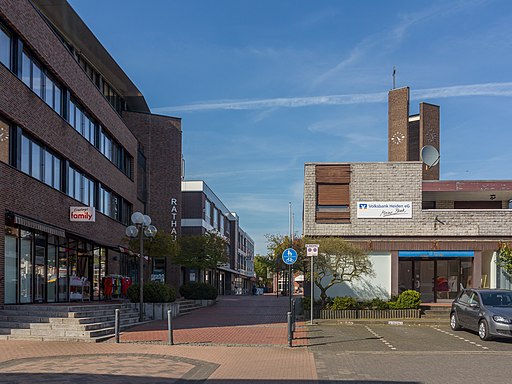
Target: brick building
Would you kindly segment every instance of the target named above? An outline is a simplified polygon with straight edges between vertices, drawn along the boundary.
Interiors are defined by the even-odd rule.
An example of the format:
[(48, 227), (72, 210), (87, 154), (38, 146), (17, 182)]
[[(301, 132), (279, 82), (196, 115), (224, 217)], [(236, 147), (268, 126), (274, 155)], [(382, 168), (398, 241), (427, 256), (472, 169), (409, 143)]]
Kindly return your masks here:
[(409, 87), (389, 91), (388, 134), (388, 162), (374, 163), (309, 163), (305, 164), (304, 215), (304, 236), (339, 236), (367, 250), (374, 267), (375, 277), (368, 276), (356, 283), (344, 285), (329, 291), (330, 296), (349, 295), (372, 298), (393, 296), (408, 288), (419, 291), (424, 302), (436, 302), (451, 301), (460, 289), (460, 285), (476, 287), (510, 287), (510, 279), (496, 264), (497, 251), (501, 243), (512, 241), (512, 229), (510, 225), (512, 218), (512, 180), (489, 181), (439, 180), (439, 162), (430, 168), (420, 161), (421, 148), (428, 145), (439, 150), (439, 107), (421, 102), (419, 115), (409, 116)]
[(214, 231), (226, 239), (228, 243), (228, 252), (229, 259), (227, 263), (221, 266), (216, 270), (205, 270), (183, 269), (182, 281), (202, 281), (210, 283), (217, 287), (219, 294), (238, 294), (250, 291), (255, 280), (254, 267), (254, 240), (240, 227), (238, 214), (230, 211), (204, 181), (182, 181), (182, 236), (193, 235), (200, 235), (210, 231)]
[[(65, 0), (0, 0), (0, 213), (0, 305), (13, 303), (66, 302), (73, 298), (72, 282), (78, 279), (85, 283), (82, 299), (98, 300), (102, 298), (102, 278), (107, 275), (127, 276), (137, 280), (139, 271), (136, 255), (124, 253), (121, 246), (132, 211), (140, 211), (149, 214), (159, 231), (179, 233), (181, 197), (181, 119), (151, 114), (142, 94)], [(180, 283), (179, 267), (166, 265), (166, 281), (177, 287)], [(76, 221), (71, 214), (71, 207), (92, 215), (91, 220)], [(144, 273), (149, 277), (152, 266), (147, 266)]]

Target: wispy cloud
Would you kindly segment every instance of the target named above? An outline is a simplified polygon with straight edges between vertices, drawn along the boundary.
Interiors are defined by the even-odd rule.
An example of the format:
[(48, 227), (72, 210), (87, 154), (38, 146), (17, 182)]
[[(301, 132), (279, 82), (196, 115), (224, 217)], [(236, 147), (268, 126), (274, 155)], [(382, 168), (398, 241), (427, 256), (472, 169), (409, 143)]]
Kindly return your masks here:
[[(278, 98), (252, 100), (226, 100), (176, 106), (153, 108), (154, 112), (160, 113), (189, 112), (223, 110), (255, 110), (273, 108), (296, 108), (323, 105), (343, 105), (377, 103), (382, 103), (387, 102), (387, 92), (376, 92), (378, 93), (335, 95), (304, 97)], [(512, 82), (503, 82), (501, 83), (491, 83), (467, 85), (460, 85), (445, 87), (433, 88), (411, 91), (411, 98), (415, 100), (423, 99), (475, 96), (503, 96), (508, 97), (512, 96)]]
[(434, 6), (417, 12), (400, 14), (398, 19), (391, 28), (374, 33), (366, 37), (356, 44), (340, 62), (320, 75), (313, 81), (313, 85), (317, 85), (325, 82), (338, 75), (341, 71), (362, 60), (366, 60), (370, 56), (375, 56), (377, 48), (382, 52), (387, 52), (396, 50), (407, 34), (409, 29), (429, 19), (440, 15), (444, 16), (466, 10), (468, 7), (480, 5), (483, 0), (474, 0), (476, 1), (454, 2), (449, 2)]
[(193, 179), (206, 179), (204, 178), (212, 179), (218, 177), (224, 177), (240, 175), (257, 174), (272, 174), (285, 172), (296, 171), (302, 168), (293, 168), (287, 167), (283, 168), (267, 167), (268, 168), (254, 169), (243, 169), (227, 171), (198, 173), (193, 173), (186, 178)]

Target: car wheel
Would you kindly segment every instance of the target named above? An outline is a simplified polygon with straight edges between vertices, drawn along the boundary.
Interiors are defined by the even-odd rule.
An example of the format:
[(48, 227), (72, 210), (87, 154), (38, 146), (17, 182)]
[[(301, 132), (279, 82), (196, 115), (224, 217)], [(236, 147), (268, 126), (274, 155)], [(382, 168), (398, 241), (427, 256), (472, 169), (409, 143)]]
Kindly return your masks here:
[(450, 326), (453, 331), (458, 331), (462, 329), (462, 328), (459, 323), (455, 312), (453, 312), (450, 317)]
[(478, 333), (481, 340), (483, 340), (487, 341), (492, 339), (492, 338), (489, 333), (489, 327), (487, 321), (484, 319), (482, 319), (479, 323), (478, 329)]

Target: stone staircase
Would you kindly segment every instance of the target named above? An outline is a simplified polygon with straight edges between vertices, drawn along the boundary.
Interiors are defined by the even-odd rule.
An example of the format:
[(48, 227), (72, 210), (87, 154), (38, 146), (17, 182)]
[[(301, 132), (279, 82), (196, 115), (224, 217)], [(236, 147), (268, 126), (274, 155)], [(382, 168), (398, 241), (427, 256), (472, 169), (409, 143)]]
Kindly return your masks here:
[[(115, 332), (115, 310), (120, 308), (120, 330), (139, 324), (139, 307), (138, 303), (100, 304), (80, 304), (68, 303), (66, 304), (49, 304), (7, 305), (0, 309), (0, 340), (67, 341), (100, 342), (113, 337)], [(192, 300), (178, 299), (178, 316), (185, 315), (203, 306)], [(164, 313), (159, 318), (155, 318), (146, 311), (146, 320), (158, 320), (163, 319)]]
[(39, 305), (6, 305), (0, 312), (0, 339), (9, 340), (65, 341), (99, 342), (110, 338), (114, 335), (115, 309), (120, 309), (120, 328), (123, 329), (139, 323), (139, 313), (137, 304), (126, 303), (122, 304), (99, 304)]
[(436, 321), (440, 321), (444, 322), (449, 323), (449, 319), (450, 315), (451, 305), (435, 305), (421, 304), (421, 319)]
[(179, 305), (179, 316), (184, 315), (189, 313), (197, 309), (202, 308), (202, 306), (197, 303), (197, 302), (193, 300), (177, 299), (176, 301)]

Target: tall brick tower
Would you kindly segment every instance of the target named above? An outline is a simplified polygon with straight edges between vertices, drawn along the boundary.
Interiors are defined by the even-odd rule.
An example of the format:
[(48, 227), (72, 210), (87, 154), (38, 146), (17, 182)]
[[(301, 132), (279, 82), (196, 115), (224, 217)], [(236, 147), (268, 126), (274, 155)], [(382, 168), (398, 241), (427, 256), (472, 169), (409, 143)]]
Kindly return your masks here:
[[(426, 145), (430, 145), (440, 151), (440, 141), (439, 137), (440, 129), (440, 107), (438, 106), (426, 103), (420, 103), (420, 114), (409, 116), (409, 101), (410, 91), (408, 86), (404, 88), (389, 90), (388, 99), (388, 161), (420, 161), (420, 151)], [(432, 167), (424, 167), (423, 172), (423, 180), (439, 180), (440, 163)]]

